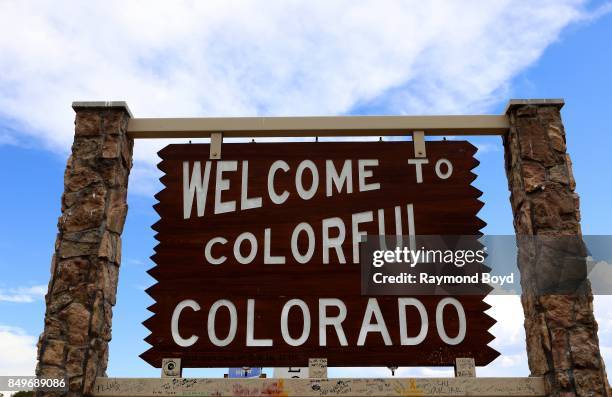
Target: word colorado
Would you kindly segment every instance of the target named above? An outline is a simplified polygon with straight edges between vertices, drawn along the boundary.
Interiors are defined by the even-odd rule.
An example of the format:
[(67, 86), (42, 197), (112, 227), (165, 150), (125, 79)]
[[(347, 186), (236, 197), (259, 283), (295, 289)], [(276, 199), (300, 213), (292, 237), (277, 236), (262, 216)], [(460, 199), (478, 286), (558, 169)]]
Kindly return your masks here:
[[(261, 317), (255, 310), (256, 299), (246, 299), (246, 318), (238, 320), (239, 311), (233, 301), (222, 299), (213, 302), (205, 316), (207, 320), (202, 328), (211, 344), (218, 347), (224, 347), (234, 343), (243, 343), (235, 340), (240, 320), (246, 322), (246, 338), (243, 342), (246, 347), (254, 347), (275, 346), (281, 342), (294, 347), (306, 344), (310, 337), (313, 323), (311, 310), (306, 302), (300, 299), (289, 299), (282, 308), (279, 321), (282, 341), (255, 337), (257, 325), (264, 321), (255, 322)], [(429, 315), (424, 305), (418, 298), (397, 298), (397, 311), (399, 330), (399, 340), (393, 341), (380, 307), (376, 298), (369, 298), (363, 314), (358, 336), (355, 346), (364, 346), (369, 333), (381, 338), (386, 346), (396, 345), (407, 346), (420, 345), (426, 338), (429, 331)], [(461, 302), (451, 297), (445, 297), (438, 302), (435, 309), (435, 324), (438, 337), (447, 345), (457, 345), (464, 340), (466, 333), (466, 315)], [(349, 315), (346, 304), (339, 298), (320, 298), (315, 316), (318, 321), (318, 346), (327, 346), (328, 332), (334, 333), (341, 347), (349, 345), (343, 324)], [(186, 309), (196, 312), (203, 310), (196, 300), (186, 299), (177, 304), (171, 317), (171, 332), (174, 343), (181, 347), (189, 347), (197, 343), (201, 335), (184, 335), (179, 328), (181, 316)], [(291, 311), (296, 311), (301, 318), (301, 331), (297, 334), (291, 335), (289, 331), (289, 316)], [(444, 310), (454, 311), (452, 322), (458, 323), (458, 328), (453, 336), (448, 334), (444, 321)], [(222, 310), (224, 318), (229, 315), (229, 327), (223, 325), (224, 333), (217, 332), (217, 316)], [(407, 318), (407, 307), (415, 308), (419, 316)], [(328, 308), (333, 308), (339, 313), (334, 316), (328, 315)]]

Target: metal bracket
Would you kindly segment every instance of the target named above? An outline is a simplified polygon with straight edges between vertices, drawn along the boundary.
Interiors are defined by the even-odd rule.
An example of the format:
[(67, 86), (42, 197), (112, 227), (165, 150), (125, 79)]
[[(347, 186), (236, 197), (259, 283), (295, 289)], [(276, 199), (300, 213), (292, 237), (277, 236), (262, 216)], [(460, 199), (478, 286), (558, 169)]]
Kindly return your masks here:
[(473, 358), (456, 358), (455, 363), (455, 377), (475, 377), (476, 375), (475, 362)]
[(413, 143), (414, 147), (414, 154), (415, 158), (425, 158), (426, 156), (426, 151), (425, 142), (424, 135), (425, 137), (424, 131), (413, 131), (412, 134)]
[(212, 159), (221, 159), (221, 147), (223, 139), (223, 134), (220, 132), (212, 132), (210, 135), (210, 154), (209, 158)]
[(179, 358), (163, 358), (162, 361), (162, 369), (161, 378), (181, 378), (182, 374), (181, 359)]
[(327, 378), (327, 358), (309, 358), (308, 377), (310, 378)]

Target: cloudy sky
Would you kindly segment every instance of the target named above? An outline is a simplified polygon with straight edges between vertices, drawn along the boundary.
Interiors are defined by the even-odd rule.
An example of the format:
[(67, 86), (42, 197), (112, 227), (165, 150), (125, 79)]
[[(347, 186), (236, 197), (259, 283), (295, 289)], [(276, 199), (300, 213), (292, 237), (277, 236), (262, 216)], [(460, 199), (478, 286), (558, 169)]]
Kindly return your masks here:
[[(429, 114), (501, 113), (509, 97), (564, 97), (567, 104), (563, 111), (581, 202), (585, 234), (610, 234), (611, 217), (608, 202), (612, 189), (606, 179), (610, 177), (612, 64), (609, 40), (612, 35), (612, 4), (607, 2), (570, 0), (538, 1), (252, 1), (162, 2), (114, 1), (96, 2), (60, 1), (48, 2), (4, 0), (0, 4), (0, 176), (2, 182), (0, 244), (0, 374), (32, 374), (35, 358), (35, 342), (42, 328), (43, 302), (59, 211), (63, 171), (72, 140), (74, 115), (70, 105), (73, 100), (126, 100), (136, 117), (191, 116)], [(139, 324), (150, 315), (145, 309), (151, 301), (143, 290), (154, 282), (146, 275), (154, 243), (149, 226), (155, 222), (152, 194), (159, 189), (156, 151), (167, 142), (138, 140), (130, 186), (130, 212), (124, 235), (124, 251), (109, 370), (111, 376), (159, 376), (137, 356), (147, 348), (142, 339), (148, 332)], [(513, 231), (499, 138), (472, 139), (479, 148), (478, 186), (484, 193), (485, 206), (481, 212), (489, 234), (509, 234)], [(492, 364), (479, 370), (479, 375), (527, 375), (521, 307), (517, 297), (494, 297), (491, 313), (498, 321), (493, 346), (504, 354)], [(612, 368), (612, 315), (603, 308), (607, 297), (597, 297), (596, 306), (604, 355)], [(452, 373), (449, 369), (401, 369), (400, 374), (425, 376)], [(365, 376), (361, 369), (337, 369), (331, 375)], [(225, 370), (191, 371), (187, 375), (221, 375)], [(366, 373), (388, 375), (386, 368)]]

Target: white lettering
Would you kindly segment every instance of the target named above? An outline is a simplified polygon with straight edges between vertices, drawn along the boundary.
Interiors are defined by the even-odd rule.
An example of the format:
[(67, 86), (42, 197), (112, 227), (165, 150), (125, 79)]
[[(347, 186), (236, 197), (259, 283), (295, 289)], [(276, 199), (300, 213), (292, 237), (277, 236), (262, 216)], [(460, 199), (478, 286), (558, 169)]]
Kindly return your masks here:
[[(386, 346), (393, 345), (379, 306), (376, 298), (369, 298), (368, 302), (362, 323), (357, 343), (358, 346), (363, 346), (365, 342), (368, 333), (373, 332), (380, 332)], [(376, 319), (376, 323), (372, 324), (371, 321), (373, 315)]]
[(367, 232), (359, 230), (359, 224), (373, 221), (373, 213), (374, 212), (370, 211), (363, 212), (352, 214), (352, 233), (353, 255), (353, 263), (359, 264), (359, 245), (362, 239), (362, 237), (367, 235)]
[[(327, 336), (326, 332), (327, 326), (333, 326), (336, 332), (339, 342), (341, 346), (347, 346), (348, 342), (341, 324), (346, 319), (347, 313), (346, 305), (340, 299), (332, 298), (325, 299), (319, 299), (319, 346), (327, 346)], [(338, 308), (339, 314), (334, 317), (327, 317), (327, 307), (334, 306)]]
[(289, 196), (289, 192), (285, 190), (279, 196), (274, 188), (274, 178), (277, 170), (281, 170), (287, 172), (290, 168), (286, 162), (282, 160), (276, 160), (271, 166), (268, 173), (268, 177), (267, 181), (268, 187), (268, 191), (270, 198), (272, 202), (279, 205), (283, 203), (287, 200)]
[(284, 264), (286, 259), (285, 256), (272, 256), (270, 251), (271, 251), (271, 228), (266, 228), (264, 232), (264, 264)]
[[(442, 299), (438, 304), (436, 310), (436, 325), (438, 334), (444, 343), (451, 345), (456, 345), (462, 342), (465, 337), (466, 331), (466, 319), (464, 310), (460, 302), (454, 298), (447, 297)], [(456, 309), (458, 317), (459, 327), (458, 333), (456, 337), (450, 338), (447, 334), (444, 326), (443, 311), (446, 305), (452, 305)]]
[[(310, 160), (303, 160), (299, 165), (296, 171), (295, 181), (296, 187), (298, 194), (302, 199), (307, 200), (311, 199), (316, 193), (319, 183), (319, 176), (317, 168), (315, 164)], [(303, 185), (303, 173), (306, 168), (310, 170), (312, 177), (312, 184), (308, 190), (305, 189)]]
[[(234, 243), (233, 250), (234, 256), (239, 263), (243, 264), (247, 264), (253, 261), (257, 253), (258, 247), (256, 237), (252, 233), (248, 232), (244, 232), (237, 237)], [(248, 240), (250, 244), (250, 249), (249, 253), (246, 257), (242, 255), (240, 249), (243, 241)]]
[(236, 211), (236, 204), (235, 200), (225, 202), (221, 201), (221, 196), (222, 192), (229, 189), (230, 183), (228, 179), (223, 179), (223, 172), (237, 171), (237, 161), (217, 161), (216, 176), (215, 203), (215, 208), (214, 213), (218, 214)]
[[(234, 340), (237, 329), (237, 311), (235, 305), (229, 300), (222, 299), (216, 301), (211, 307), (208, 316), (207, 328), (210, 341), (216, 346), (222, 347), (230, 344)], [(230, 316), (230, 325), (227, 337), (224, 339), (219, 339), (216, 334), (215, 325), (216, 313), (220, 307), (225, 307), (228, 309)]]
[(326, 196), (328, 197), (332, 196), (332, 184), (335, 185), (337, 192), (341, 193), (345, 184), (346, 184), (346, 192), (349, 194), (353, 192), (352, 179), (352, 173), (351, 160), (345, 160), (339, 176), (332, 160), (326, 160)]
[(184, 219), (190, 218), (191, 214), (194, 195), (196, 195), (197, 201), (197, 211), (198, 217), (204, 216), (205, 207), (210, 175), (210, 162), (206, 162), (204, 177), (201, 176), (201, 163), (197, 160), (194, 164), (191, 179), (189, 179), (189, 162), (183, 161), (183, 213)]
[(422, 166), (423, 164), (427, 164), (430, 162), (426, 159), (408, 159), (408, 164), (413, 165), (415, 165), (416, 171), (416, 182), (418, 183), (422, 183), (423, 181)]
[(378, 166), (379, 163), (377, 159), (359, 159), (358, 162), (359, 186), (359, 192), (367, 191), (376, 190), (380, 189), (380, 183), (373, 183), (367, 184), (365, 179), (373, 176), (373, 170), (366, 170), (366, 167)]
[(255, 310), (255, 299), (247, 299), (247, 319), (246, 346), (272, 346), (273, 344), (272, 339), (255, 339), (254, 334)]
[[(336, 217), (332, 218), (323, 219), (322, 223), (323, 257), (323, 263), (328, 264), (330, 259), (329, 256), (329, 252), (330, 248), (334, 248), (338, 257), (339, 263), (346, 263), (345, 257), (341, 246), (345, 240), (346, 232), (344, 223), (341, 218)], [(332, 239), (329, 235), (329, 228), (338, 228), (338, 236)]]
[[(447, 179), (452, 175), (453, 171), (453, 167), (451, 162), (447, 159), (440, 159), (436, 162), (435, 169), (436, 175), (441, 179)], [(441, 168), (442, 164), (446, 165), (447, 170), (446, 173), (442, 173)]]
[(207, 242), (205, 246), (205, 258), (207, 262), (213, 265), (217, 265), (221, 264), (225, 262), (227, 258), (226, 256), (221, 256), (215, 259), (212, 255), (212, 249), (213, 245), (218, 243), (224, 245), (227, 243), (227, 239), (220, 237), (215, 237)]
[(199, 311), (200, 307), (198, 303), (192, 300), (183, 300), (176, 306), (173, 312), (171, 320), (171, 332), (174, 342), (178, 345), (182, 347), (187, 347), (191, 346), (196, 343), (199, 337), (195, 335), (191, 335), (190, 337), (186, 339), (182, 338), (179, 332), (179, 318), (183, 309), (188, 307), (195, 311)]
[[(427, 335), (428, 329), (428, 316), (424, 306), (417, 298), (398, 298), (399, 318), (400, 333), (401, 345), (417, 345), (424, 341)], [(406, 306), (414, 306), (418, 311), (420, 316), (421, 326), (419, 334), (414, 337), (408, 337), (407, 327), (406, 310)]]
[[(305, 302), (299, 299), (290, 299), (284, 306), (281, 313), (281, 333), (285, 342), (291, 346), (299, 346), (305, 343), (310, 334), (311, 326), (311, 321), (309, 309)], [(288, 326), (288, 319), (290, 310), (293, 306), (297, 306), (301, 309), (303, 317), (303, 328), (301, 336), (299, 338), (295, 339), (290, 336)]]
[[(307, 263), (312, 257), (314, 253), (315, 245), (315, 234), (313, 229), (311, 225), (305, 222), (302, 222), (296, 226), (296, 227), (293, 231), (291, 239), (291, 249), (293, 256), (296, 260), (298, 262), (302, 264)], [(298, 244), (298, 240), (299, 236), (302, 231), (306, 232), (308, 239), (308, 248), (306, 254), (302, 255), (299, 250)]]
[(242, 161), (242, 169), (241, 192), (241, 210), (253, 209), (262, 207), (262, 198), (258, 197), (248, 198), (248, 161)]

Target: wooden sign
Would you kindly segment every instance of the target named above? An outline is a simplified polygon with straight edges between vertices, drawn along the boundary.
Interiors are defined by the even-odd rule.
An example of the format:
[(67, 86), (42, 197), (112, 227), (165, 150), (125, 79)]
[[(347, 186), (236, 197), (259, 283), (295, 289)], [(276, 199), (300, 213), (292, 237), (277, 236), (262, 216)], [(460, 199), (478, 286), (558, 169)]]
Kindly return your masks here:
[(160, 202), (154, 206), (161, 218), (153, 227), (159, 243), (152, 258), (157, 265), (148, 272), (159, 282), (146, 290), (156, 302), (149, 308), (154, 315), (143, 323), (152, 332), (145, 340), (153, 346), (140, 357), (158, 368), (165, 357), (181, 357), (183, 367), (307, 367), (309, 358), (326, 357), (330, 366), (453, 366), (456, 357), (473, 357), (477, 365), (487, 364), (499, 354), (486, 345), (494, 338), (488, 331), (495, 321), (483, 312), (489, 308), (481, 296), (361, 296), (358, 242), (367, 234), (410, 235), (476, 235), (485, 224), (476, 216), (483, 204), (477, 199), (482, 193), (473, 186), (476, 148), (465, 141), (427, 142), (427, 158), (415, 158), (412, 142), (257, 143), (223, 144), (221, 160), (209, 160), (209, 144), (170, 145), (160, 151), (163, 189), (155, 196)]

